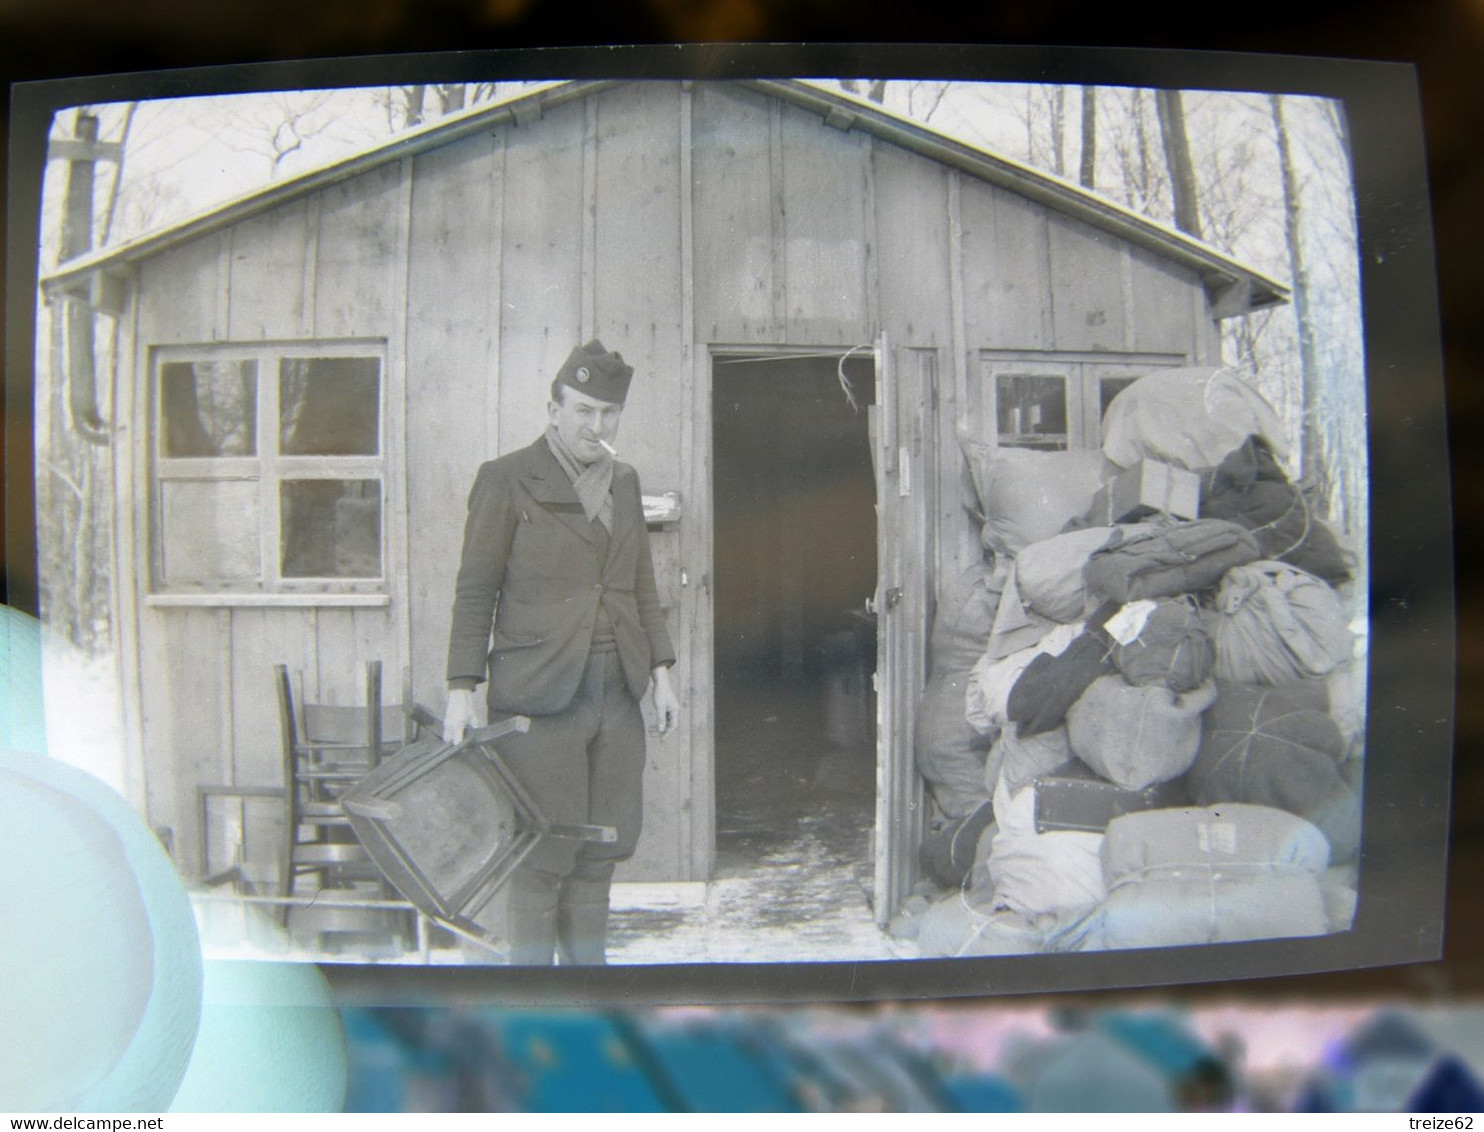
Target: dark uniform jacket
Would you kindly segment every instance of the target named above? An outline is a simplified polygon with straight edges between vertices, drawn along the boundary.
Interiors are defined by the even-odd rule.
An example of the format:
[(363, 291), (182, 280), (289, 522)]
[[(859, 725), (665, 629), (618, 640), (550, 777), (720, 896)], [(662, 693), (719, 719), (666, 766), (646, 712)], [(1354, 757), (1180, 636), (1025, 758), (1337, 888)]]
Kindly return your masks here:
[(625, 680), (636, 700), (645, 693), (653, 667), (676, 659), (658, 599), (637, 474), (631, 466), (615, 462), (612, 485), (613, 525), (611, 536), (586, 518), (571, 482), (542, 437), (530, 446), (482, 465), (471, 492), (450, 633), (448, 679), (489, 679), (488, 700), (491, 711), (541, 715), (559, 712), (571, 702), (583, 674), (601, 602), (616, 641)]

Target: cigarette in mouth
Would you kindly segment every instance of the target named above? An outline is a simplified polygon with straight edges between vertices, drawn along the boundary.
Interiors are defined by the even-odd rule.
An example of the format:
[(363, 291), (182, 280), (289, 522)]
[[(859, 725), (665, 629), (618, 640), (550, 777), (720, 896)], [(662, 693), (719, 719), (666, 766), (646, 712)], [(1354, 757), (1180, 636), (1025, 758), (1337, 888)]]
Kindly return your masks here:
[(615, 448), (605, 440), (599, 437), (598, 442), (606, 451), (609, 455), (616, 458), (618, 454)]

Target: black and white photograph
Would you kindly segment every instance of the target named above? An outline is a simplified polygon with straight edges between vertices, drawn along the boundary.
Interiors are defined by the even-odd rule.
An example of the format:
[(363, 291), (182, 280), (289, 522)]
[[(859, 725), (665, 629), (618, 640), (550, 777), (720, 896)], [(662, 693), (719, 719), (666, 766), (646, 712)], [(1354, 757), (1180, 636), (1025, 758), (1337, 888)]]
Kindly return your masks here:
[(1402, 867), (1394, 806), (1379, 842), (1374, 821), (1401, 754), (1367, 738), (1378, 668), (1370, 427), (1378, 399), (1366, 286), (1351, 104), (1312, 85), (874, 77), (462, 77), (460, 81), (370, 82), (88, 101), (52, 113), (40, 207), (35, 349), (36, 544), (48, 735), (131, 801), (189, 883), (206, 954), (388, 969), (869, 965), (931, 960), (935, 992), (982, 991), (999, 961), (1019, 961), (1014, 986), (1119, 985), (1214, 969), (1244, 976), (1378, 963), (1359, 921), (1409, 911), (1397, 875), (1422, 875), (1408, 947), (1437, 952), (1443, 862), (1419, 813), (1418, 861)]

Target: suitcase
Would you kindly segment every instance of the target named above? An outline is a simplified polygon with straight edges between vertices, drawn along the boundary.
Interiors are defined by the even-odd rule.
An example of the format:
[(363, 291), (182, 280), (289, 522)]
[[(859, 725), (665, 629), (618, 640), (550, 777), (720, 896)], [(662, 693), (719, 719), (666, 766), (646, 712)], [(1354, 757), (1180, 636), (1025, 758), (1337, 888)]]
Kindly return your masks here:
[[(451, 745), (435, 737), (416, 740), (388, 759), (342, 795), (340, 801), (354, 832), (379, 870), (403, 896), (430, 918), (482, 939), (492, 938), (482, 914), (521, 862), (545, 838), (556, 837), (605, 842), (617, 840), (612, 826), (553, 825), (500, 756), (498, 739), (529, 728), (528, 718), (516, 716), (469, 734), (463, 742)], [(443, 727), (425, 708), (413, 712), (419, 723), (439, 734)]]
[(1034, 780), (1035, 800), (1035, 825), (1037, 833), (1072, 831), (1101, 833), (1114, 818), (1137, 811), (1177, 807), (1190, 804), (1183, 780), (1158, 783), (1141, 790), (1126, 789), (1101, 778), (1079, 760), (1074, 759), (1053, 771)]

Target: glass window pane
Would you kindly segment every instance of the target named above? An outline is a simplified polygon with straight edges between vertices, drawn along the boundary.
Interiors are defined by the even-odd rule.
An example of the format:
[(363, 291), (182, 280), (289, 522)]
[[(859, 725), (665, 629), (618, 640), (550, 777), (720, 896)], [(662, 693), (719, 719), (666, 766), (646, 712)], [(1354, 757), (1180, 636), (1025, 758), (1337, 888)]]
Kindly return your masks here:
[(1065, 377), (1057, 376), (1014, 374), (998, 374), (996, 378), (996, 408), (1000, 446), (1062, 451), (1068, 447), (1067, 426), (1067, 385)]
[(376, 455), (379, 451), (379, 360), (374, 358), (285, 358), (280, 365), (280, 452), (285, 455), (313, 455), (336, 456)]
[(259, 503), (257, 481), (188, 481), (169, 480), (161, 483), (161, 561), (164, 584), (225, 585), (260, 580)]
[(1100, 400), (1099, 413), (1099, 420), (1104, 418), (1111, 403), (1118, 393), (1139, 379), (1137, 376), (1121, 376), (1100, 378), (1099, 387)]
[(380, 479), (306, 479), (281, 482), (282, 577), (287, 578), (381, 578), (381, 556), (382, 496)]
[(162, 455), (166, 457), (216, 457), (256, 455), (257, 363), (251, 360), (168, 362), (161, 366)]

